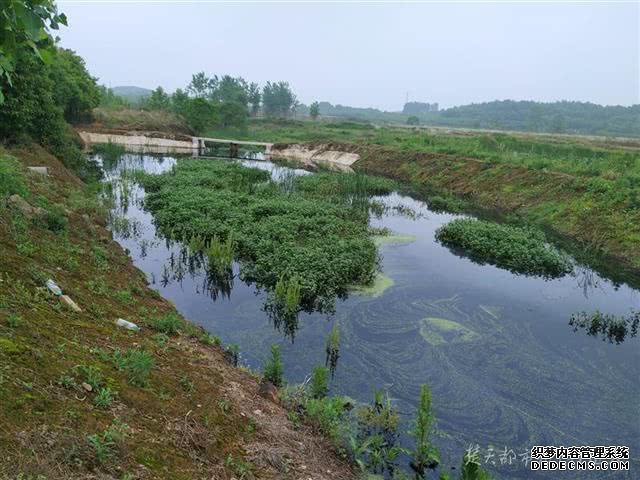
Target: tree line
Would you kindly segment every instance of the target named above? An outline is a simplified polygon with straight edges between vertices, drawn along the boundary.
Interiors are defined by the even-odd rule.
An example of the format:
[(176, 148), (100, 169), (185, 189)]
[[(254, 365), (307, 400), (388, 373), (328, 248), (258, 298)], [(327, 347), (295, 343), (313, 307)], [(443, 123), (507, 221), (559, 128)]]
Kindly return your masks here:
[[(155, 110), (170, 111), (183, 117), (189, 126), (197, 133), (216, 128), (246, 128), (249, 117), (261, 114), (268, 117), (286, 118), (294, 114), (298, 103), (297, 98), (289, 84), (283, 81), (268, 82), (261, 88), (256, 82), (248, 82), (242, 77), (207, 75), (202, 71), (193, 75), (189, 84), (184, 88), (178, 88), (174, 93), (169, 93), (159, 86), (139, 102), (138, 107), (147, 110)], [(106, 88), (103, 95), (103, 106), (122, 106), (128, 103)]]
[[(320, 115), (345, 118), (350, 120), (389, 123), (403, 123), (411, 125), (424, 125), (468, 128), (525, 131), (549, 133), (595, 135), (640, 137), (640, 105), (626, 106), (604, 106), (586, 102), (562, 101), (546, 103), (542, 102), (505, 100), (459, 106), (446, 109), (435, 110), (437, 104), (430, 104), (429, 110), (418, 102), (411, 102), (405, 105), (402, 112), (383, 111), (375, 108), (364, 108), (335, 105), (325, 102), (318, 103)], [(303, 104), (298, 111), (305, 113), (309, 110)]]

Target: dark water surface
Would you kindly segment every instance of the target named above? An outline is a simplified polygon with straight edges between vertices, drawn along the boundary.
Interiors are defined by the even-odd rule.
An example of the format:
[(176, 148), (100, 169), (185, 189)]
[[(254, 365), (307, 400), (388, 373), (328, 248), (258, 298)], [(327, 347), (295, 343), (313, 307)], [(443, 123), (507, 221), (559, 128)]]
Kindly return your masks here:
[[(635, 337), (616, 345), (574, 330), (567, 324), (572, 313), (584, 310), (624, 315), (640, 307), (640, 292), (625, 285), (617, 286), (585, 267), (576, 266), (575, 274), (552, 280), (516, 275), (492, 266), (478, 265), (435, 242), (434, 230), (457, 216), (429, 211), (426, 204), (394, 193), (382, 200), (388, 205), (409, 206), (417, 215), (404, 215), (392, 209), (370, 223), (377, 227), (387, 227), (398, 234), (415, 236), (413, 242), (381, 245), (382, 270), (394, 283), (379, 296), (353, 295), (337, 304), (335, 315), (301, 313), (294, 343), (273, 327), (262, 308), (266, 295), (236, 277), (231, 292), (210, 290), (203, 269), (181, 254), (180, 246), (157, 237), (151, 215), (142, 209), (143, 191), (135, 185), (116, 188), (117, 205), (113, 212), (114, 238), (130, 252), (136, 266), (145, 272), (153, 287), (176, 305), (181, 314), (222, 338), (223, 342), (239, 344), (242, 364), (260, 370), (272, 343), (280, 343), (288, 382), (302, 382), (313, 368), (325, 362), (325, 340), (334, 323), (339, 323), (341, 341), (340, 358), (330, 391), (370, 402), (374, 388), (385, 387), (407, 423), (412, 417), (422, 382), (431, 386), (438, 431), (437, 441), (446, 469), (459, 465), (465, 449), (478, 447), (484, 465), (501, 478), (640, 478), (640, 345)], [(520, 458), (532, 445), (626, 445), (631, 447), (631, 472), (565, 473), (532, 473)], [(170, 169), (176, 162), (175, 158), (134, 155), (124, 155), (111, 175), (116, 177), (123, 168), (143, 168), (151, 173)], [(274, 177), (287, 177), (290, 169), (261, 161), (244, 161), (249, 165), (272, 170)]]

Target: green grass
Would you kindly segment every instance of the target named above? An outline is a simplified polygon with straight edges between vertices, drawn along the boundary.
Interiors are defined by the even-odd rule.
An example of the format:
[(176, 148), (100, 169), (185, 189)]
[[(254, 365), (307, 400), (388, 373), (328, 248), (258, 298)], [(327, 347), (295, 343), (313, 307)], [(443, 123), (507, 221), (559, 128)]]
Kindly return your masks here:
[(108, 408), (112, 403), (114, 399), (114, 393), (107, 387), (99, 389), (94, 399), (94, 405), (100, 408)]
[(3, 153), (0, 149), (0, 199), (4, 199), (4, 198), (14, 194), (17, 194), (23, 197), (27, 196), (28, 192), (23, 172), (22, 172), (20, 163), (13, 157)]
[(118, 369), (124, 371), (127, 376), (128, 382), (132, 385), (145, 388), (148, 384), (150, 375), (155, 363), (153, 356), (149, 353), (143, 350), (137, 349), (129, 349), (123, 353), (116, 349), (113, 355), (113, 360)]
[(183, 323), (180, 319), (177, 314), (173, 313), (169, 313), (162, 316), (156, 317), (151, 319), (149, 323), (151, 328), (161, 333), (168, 335), (176, 334)]
[[(605, 148), (588, 144), (576, 138), (566, 139), (517, 135), (502, 133), (483, 133), (464, 135), (436, 134), (421, 130), (388, 127), (376, 128), (372, 125), (353, 122), (321, 122), (256, 120), (251, 122), (243, 138), (274, 142), (334, 142), (339, 141), (390, 146), (408, 150), (467, 156), (489, 161), (524, 166), (535, 169), (548, 168), (575, 175), (598, 176), (615, 176), (628, 177), (631, 173), (640, 182), (640, 158), (637, 152), (614, 148)], [(225, 130), (210, 133), (224, 137)]]
[(517, 273), (535, 274), (550, 277), (557, 277), (569, 273), (573, 268), (570, 262), (566, 256), (548, 244), (541, 231), (499, 224), (491, 222), (466, 218), (453, 220), (436, 231), (436, 238), (443, 244), (459, 248), (472, 259), (481, 263), (491, 263)]

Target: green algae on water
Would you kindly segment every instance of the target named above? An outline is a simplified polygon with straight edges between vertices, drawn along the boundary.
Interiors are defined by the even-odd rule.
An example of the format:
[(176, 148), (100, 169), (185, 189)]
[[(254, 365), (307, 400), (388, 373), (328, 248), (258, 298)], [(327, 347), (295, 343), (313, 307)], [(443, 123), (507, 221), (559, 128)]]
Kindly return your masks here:
[(460, 343), (465, 343), (474, 341), (480, 338), (479, 334), (459, 323), (448, 319), (436, 317), (428, 317), (420, 320), (420, 334), (427, 342), (434, 346), (438, 345)]
[(351, 287), (350, 289), (352, 293), (368, 296), (375, 298), (380, 297), (384, 292), (386, 290), (394, 285), (395, 283), (393, 279), (380, 272), (378, 272), (375, 277), (373, 282), (368, 285), (360, 285)]

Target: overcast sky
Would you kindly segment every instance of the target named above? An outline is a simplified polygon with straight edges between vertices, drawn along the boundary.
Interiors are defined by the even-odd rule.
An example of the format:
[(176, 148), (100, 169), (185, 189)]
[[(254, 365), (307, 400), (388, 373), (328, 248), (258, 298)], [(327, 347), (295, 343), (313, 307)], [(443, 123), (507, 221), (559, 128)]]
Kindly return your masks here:
[(400, 110), (408, 92), (409, 100), (436, 102), (448, 106), (499, 99), (578, 100), (610, 105), (640, 104), (640, 9), (638, 3), (396, 3), (268, 3), (157, 2), (57, 0), (60, 8), (69, 17), (69, 26), (60, 33), (63, 46), (75, 50), (86, 59), (90, 71), (108, 86), (131, 85), (153, 88), (160, 85), (171, 91), (187, 84), (193, 72), (238, 75), (261, 84), (269, 80), (288, 80), (302, 103), (320, 100), (352, 106), (370, 106), (388, 110)]

